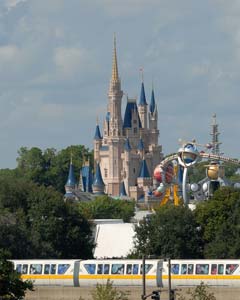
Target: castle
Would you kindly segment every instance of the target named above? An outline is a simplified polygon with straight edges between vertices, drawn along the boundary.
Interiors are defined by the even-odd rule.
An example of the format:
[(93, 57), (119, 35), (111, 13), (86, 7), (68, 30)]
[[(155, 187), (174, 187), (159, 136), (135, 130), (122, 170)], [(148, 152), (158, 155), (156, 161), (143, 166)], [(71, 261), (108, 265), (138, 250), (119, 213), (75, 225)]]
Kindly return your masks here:
[[(147, 200), (150, 191), (153, 184), (152, 174), (155, 167), (163, 158), (162, 147), (158, 143), (159, 134), (158, 123), (158, 112), (153, 89), (152, 89), (150, 105), (148, 105), (145, 94), (144, 82), (142, 82), (140, 96), (139, 100), (127, 97), (127, 102), (124, 114), (124, 118), (122, 118), (122, 102), (123, 92), (121, 88), (121, 82), (118, 71), (116, 44), (116, 39), (114, 38), (113, 56), (112, 65), (112, 73), (109, 86), (107, 111), (103, 126), (103, 135), (98, 124), (96, 126), (94, 141), (94, 162), (95, 176), (92, 187), (93, 193), (104, 193), (114, 197), (125, 197), (134, 199), (137, 201), (142, 199)], [(65, 188), (68, 188), (66, 184)]]
[(153, 90), (151, 96), (151, 101), (148, 109), (145, 93), (144, 83), (142, 81), (139, 103), (134, 99), (128, 97), (124, 115), (124, 119), (122, 119), (122, 100), (123, 92), (121, 88), (121, 83), (118, 72), (116, 45), (116, 41), (114, 37), (114, 43), (112, 67), (112, 74), (109, 86), (107, 111), (103, 126), (103, 135), (101, 136), (99, 125), (97, 123), (94, 141), (94, 156), (95, 166), (99, 163), (105, 187), (105, 193), (114, 196), (125, 195), (136, 200), (142, 199), (151, 185), (152, 187), (152, 176), (154, 168), (162, 158), (162, 148), (158, 143), (159, 132), (158, 127), (158, 113)]

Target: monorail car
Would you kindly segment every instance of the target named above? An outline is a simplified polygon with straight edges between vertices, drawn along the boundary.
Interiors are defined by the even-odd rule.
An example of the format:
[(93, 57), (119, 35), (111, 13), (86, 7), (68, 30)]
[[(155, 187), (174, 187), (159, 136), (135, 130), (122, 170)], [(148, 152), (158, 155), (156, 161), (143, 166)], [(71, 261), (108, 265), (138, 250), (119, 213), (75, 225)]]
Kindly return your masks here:
[[(35, 285), (53, 285), (76, 286), (93, 286), (97, 284), (105, 284), (109, 278), (117, 286), (142, 286), (142, 260), (128, 259), (104, 259), (78, 260), (12, 260), (15, 268), (21, 275), (23, 280), (29, 279), (33, 281)], [(232, 260), (171, 260), (171, 283), (172, 287), (194, 286), (198, 285), (202, 282), (210, 286), (240, 287), (240, 260)], [(151, 259), (147, 259), (145, 263), (146, 285), (154, 287), (168, 287), (168, 262), (163, 260)]]

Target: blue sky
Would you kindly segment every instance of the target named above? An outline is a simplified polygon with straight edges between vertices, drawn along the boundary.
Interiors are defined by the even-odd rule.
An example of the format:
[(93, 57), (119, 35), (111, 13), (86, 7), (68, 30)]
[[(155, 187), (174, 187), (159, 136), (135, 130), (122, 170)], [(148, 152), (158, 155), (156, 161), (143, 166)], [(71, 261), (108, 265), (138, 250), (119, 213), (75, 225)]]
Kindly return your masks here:
[[(239, 158), (240, 140), (239, 136), (240, 122), (239, 114), (240, 110), (240, 1), (204, 0), (199, 1), (185, 0), (123, 0), (119, 1), (107, 0), (0, 0), (0, 9), (0, 168), (14, 168), (16, 164), (17, 151), (21, 146), (62, 149), (70, 145), (83, 144), (92, 149), (97, 115), (101, 124), (106, 112), (108, 87), (111, 74), (113, 39), (114, 31), (117, 38), (118, 65), (124, 93), (132, 97), (139, 97), (141, 81), (139, 69), (144, 67), (144, 79), (146, 95), (149, 100), (153, 81), (159, 115), (160, 143), (165, 154), (177, 151), (179, 138), (190, 140), (194, 138), (201, 144), (209, 142), (211, 120), (213, 113), (217, 114), (222, 145), (221, 149), (226, 156)], [(124, 97), (123, 106), (127, 102)]]

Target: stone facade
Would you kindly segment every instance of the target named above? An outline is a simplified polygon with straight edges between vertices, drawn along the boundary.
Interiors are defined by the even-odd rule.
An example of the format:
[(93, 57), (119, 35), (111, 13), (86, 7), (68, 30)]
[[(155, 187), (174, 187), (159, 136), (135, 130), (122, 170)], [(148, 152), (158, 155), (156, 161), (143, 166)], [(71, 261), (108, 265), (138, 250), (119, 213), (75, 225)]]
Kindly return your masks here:
[(103, 127), (103, 136), (100, 132), (99, 125), (97, 124), (94, 140), (94, 155), (95, 167), (99, 164), (102, 176), (105, 186), (105, 193), (114, 196), (119, 196), (121, 193), (121, 188), (124, 182), (125, 191), (128, 197), (137, 200), (147, 197), (147, 193), (152, 185), (152, 176), (154, 168), (162, 160), (162, 147), (158, 143), (159, 132), (158, 127), (158, 113), (153, 90), (152, 91), (150, 107), (148, 106), (145, 95), (144, 83), (142, 81), (140, 99), (138, 105), (136, 99), (128, 98), (123, 120), (122, 117), (122, 102), (123, 92), (121, 88), (121, 82), (118, 73), (118, 69), (116, 47), (116, 42), (114, 38), (114, 44), (112, 68), (112, 74), (109, 86), (107, 112)]

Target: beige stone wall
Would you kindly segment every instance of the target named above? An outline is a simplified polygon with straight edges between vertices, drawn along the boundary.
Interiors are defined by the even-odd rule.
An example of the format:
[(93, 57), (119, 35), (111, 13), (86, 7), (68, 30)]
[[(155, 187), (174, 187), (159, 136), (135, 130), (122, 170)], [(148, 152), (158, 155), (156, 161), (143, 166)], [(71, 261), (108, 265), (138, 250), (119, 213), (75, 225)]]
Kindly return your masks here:
[[(79, 300), (80, 297), (85, 300), (92, 300), (91, 294), (92, 288), (80, 287), (81, 288), (67, 287), (36, 287), (34, 292), (28, 292), (26, 296), (26, 300)], [(217, 300), (240, 300), (240, 288), (226, 288), (222, 287), (220, 288), (211, 288), (210, 291), (214, 292), (215, 296)], [(121, 287), (121, 291), (122, 290), (129, 293), (129, 300), (140, 300), (142, 293), (142, 287)], [(161, 300), (168, 300), (168, 290), (163, 290), (161, 294)], [(186, 294), (187, 289), (185, 288), (178, 292), (178, 294)], [(148, 289), (147, 294), (151, 293), (153, 289)], [(151, 300), (151, 297), (147, 298)]]

